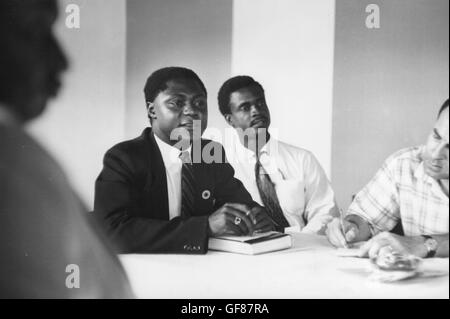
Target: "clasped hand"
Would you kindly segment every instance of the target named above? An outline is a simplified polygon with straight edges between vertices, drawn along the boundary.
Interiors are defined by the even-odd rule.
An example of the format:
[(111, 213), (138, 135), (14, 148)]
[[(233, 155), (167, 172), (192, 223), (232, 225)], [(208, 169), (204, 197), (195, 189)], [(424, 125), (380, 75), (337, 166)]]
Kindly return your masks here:
[(256, 206), (252, 208), (243, 204), (239, 204), (227, 203), (215, 212), (209, 217), (209, 234), (212, 236), (233, 235), (238, 236), (250, 236), (256, 233), (261, 233), (271, 231), (275, 229), (274, 223), (264, 208), (260, 206)]

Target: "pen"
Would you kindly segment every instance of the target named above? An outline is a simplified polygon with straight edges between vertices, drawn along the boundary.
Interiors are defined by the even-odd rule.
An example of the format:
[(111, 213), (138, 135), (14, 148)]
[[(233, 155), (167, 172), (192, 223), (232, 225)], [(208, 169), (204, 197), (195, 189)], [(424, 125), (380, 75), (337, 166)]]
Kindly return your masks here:
[(346, 238), (346, 234), (345, 232), (343, 211), (344, 210), (340, 209), (340, 226), (344, 237), (345, 243), (344, 247), (347, 249), (349, 249), (349, 246)]

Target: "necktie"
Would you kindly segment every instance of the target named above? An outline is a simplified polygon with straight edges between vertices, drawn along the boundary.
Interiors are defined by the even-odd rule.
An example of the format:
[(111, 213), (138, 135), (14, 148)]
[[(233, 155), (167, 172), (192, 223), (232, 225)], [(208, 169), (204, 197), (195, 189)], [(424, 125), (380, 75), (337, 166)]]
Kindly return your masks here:
[(182, 217), (187, 217), (192, 216), (194, 212), (195, 202), (196, 186), (195, 179), (193, 171), (193, 167), (190, 154), (186, 151), (180, 153), (180, 158), (183, 164), (182, 167), (181, 190), (182, 191), (181, 214)]
[(258, 157), (255, 167), (255, 173), (257, 185), (262, 201), (269, 215), (276, 224), (277, 226), (277, 231), (284, 231), (284, 228), (289, 227), (289, 224), (284, 215), (280, 206), (277, 194), (276, 193), (275, 187), (270, 177), (265, 170), (260, 161)]

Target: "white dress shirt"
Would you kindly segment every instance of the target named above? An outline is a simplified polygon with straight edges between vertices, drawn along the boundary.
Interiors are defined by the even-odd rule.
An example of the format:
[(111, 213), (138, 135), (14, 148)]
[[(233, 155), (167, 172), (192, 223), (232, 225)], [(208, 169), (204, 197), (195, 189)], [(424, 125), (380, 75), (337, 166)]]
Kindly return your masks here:
[[(334, 216), (338, 216), (339, 212), (335, 200), (335, 196), (328, 179), (322, 167), (312, 153), (306, 150), (283, 143), (271, 138), (267, 144), (262, 148), (260, 158), (261, 163), (274, 184), (279, 201), (284, 214), (291, 227), (288, 231), (301, 231), (307, 233), (323, 234), (327, 224)], [(253, 200), (263, 205), (256, 182), (255, 172), (256, 154), (245, 147), (238, 141), (227, 145), (228, 160), (235, 170), (235, 177), (242, 181), (244, 185), (251, 195)]]
[[(166, 169), (167, 187), (168, 196), (169, 212), (169, 216), (170, 220), (177, 217), (181, 216), (181, 212), (182, 192), (181, 188), (182, 168), (183, 163), (179, 156), (180, 156), (180, 150), (166, 143), (159, 138), (155, 135), (155, 139), (162, 155), (164, 165)], [(191, 152), (191, 146), (186, 152)]]

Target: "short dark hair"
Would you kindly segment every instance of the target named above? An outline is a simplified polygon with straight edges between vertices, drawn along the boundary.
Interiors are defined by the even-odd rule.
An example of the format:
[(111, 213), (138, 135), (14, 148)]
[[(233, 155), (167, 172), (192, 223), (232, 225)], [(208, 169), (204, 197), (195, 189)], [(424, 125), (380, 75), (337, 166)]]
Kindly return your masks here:
[(153, 102), (159, 93), (167, 89), (167, 83), (171, 80), (179, 79), (183, 79), (192, 80), (198, 83), (205, 94), (207, 96), (207, 91), (205, 86), (197, 74), (193, 71), (189, 69), (181, 67), (166, 67), (153, 72), (147, 80), (145, 86), (144, 91), (146, 103)]
[(438, 112), (438, 117), (440, 117), (443, 112), (449, 107), (449, 99), (447, 99), (441, 107), (439, 113)]
[(261, 89), (264, 94), (264, 89), (260, 83), (256, 81), (250, 76), (236, 76), (231, 78), (224, 83), (220, 89), (218, 95), (218, 101), (220, 112), (224, 115), (231, 113), (229, 102), (230, 104), (230, 98), (231, 94), (241, 89), (246, 88), (251, 86), (255, 86)]

